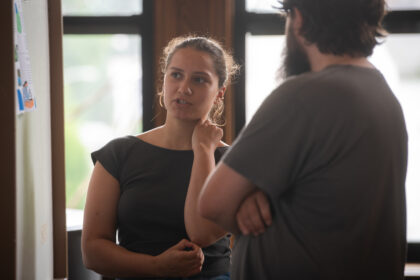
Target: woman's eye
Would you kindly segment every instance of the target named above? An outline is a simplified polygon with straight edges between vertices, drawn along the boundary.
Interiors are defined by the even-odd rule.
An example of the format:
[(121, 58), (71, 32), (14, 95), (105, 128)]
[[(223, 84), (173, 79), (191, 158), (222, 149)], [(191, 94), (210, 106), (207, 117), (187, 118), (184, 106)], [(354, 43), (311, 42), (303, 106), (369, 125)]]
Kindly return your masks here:
[(200, 77), (196, 77), (195, 76), (194, 81), (198, 83), (203, 83), (207, 81), (203, 78), (201, 77)]
[(172, 72), (171, 75), (173, 78), (177, 79), (181, 77), (181, 74), (178, 72)]

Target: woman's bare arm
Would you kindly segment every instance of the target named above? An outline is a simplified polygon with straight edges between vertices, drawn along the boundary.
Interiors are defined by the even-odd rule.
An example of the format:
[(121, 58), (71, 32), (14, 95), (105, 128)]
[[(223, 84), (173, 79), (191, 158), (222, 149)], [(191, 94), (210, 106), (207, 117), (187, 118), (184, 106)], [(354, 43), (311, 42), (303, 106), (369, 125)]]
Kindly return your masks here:
[(193, 134), (193, 145), (194, 157), (189, 186), (185, 204), (184, 216), (186, 229), (190, 240), (201, 247), (206, 247), (212, 244), (225, 235), (227, 232), (218, 225), (211, 221), (199, 215), (198, 208), (198, 198), (206, 179), (215, 168), (215, 163), (214, 152), (218, 145), (223, 134), (221, 129), (206, 121), (197, 125)]
[[(120, 187), (118, 181), (111, 175), (106, 170), (98, 161), (94, 168), (90, 182), (85, 209), (82, 237), (82, 255), (85, 266), (103, 275), (114, 277), (151, 277), (188, 276), (196, 274), (201, 271), (202, 259), (202, 253), (199, 247), (186, 240), (183, 240), (160, 255), (154, 256), (136, 253), (129, 251), (115, 243), (116, 233), (116, 224), (117, 206), (120, 193)], [(185, 251), (185, 247), (192, 247), (193, 251)]]

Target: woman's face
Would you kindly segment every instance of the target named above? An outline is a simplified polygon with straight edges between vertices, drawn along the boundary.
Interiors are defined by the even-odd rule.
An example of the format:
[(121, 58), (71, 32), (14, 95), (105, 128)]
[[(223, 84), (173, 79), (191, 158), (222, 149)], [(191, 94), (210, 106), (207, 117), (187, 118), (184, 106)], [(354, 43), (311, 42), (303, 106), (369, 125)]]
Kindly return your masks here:
[(225, 88), (218, 88), (219, 79), (216, 73), (211, 56), (205, 52), (196, 50), (192, 48), (183, 48), (178, 50), (174, 53), (165, 73), (163, 89), (164, 97), (164, 104), (167, 111), (167, 118), (174, 118), (191, 121), (195, 121), (207, 119), (209, 112), (217, 99), (223, 96)]

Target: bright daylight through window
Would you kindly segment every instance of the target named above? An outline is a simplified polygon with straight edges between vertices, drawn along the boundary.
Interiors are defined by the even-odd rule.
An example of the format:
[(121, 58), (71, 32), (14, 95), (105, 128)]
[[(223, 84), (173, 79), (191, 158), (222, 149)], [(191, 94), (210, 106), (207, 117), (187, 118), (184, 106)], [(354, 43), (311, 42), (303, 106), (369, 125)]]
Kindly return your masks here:
[[(141, 34), (65, 34), (63, 42), (64, 48), (64, 74), (65, 88), (64, 92), (65, 122), (66, 197), (67, 217), (67, 229), (81, 226), (83, 212), (89, 180), (93, 168), (90, 153), (98, 149), (114, 138), (131, 134), (139, 134), (142, 130), (142, 99), (141, 86), (142, 82), (141, 41)], [(125, 17), (142, 14), (142, 0), (127, 0), (123, 1), (107, 0), (62, 0), (63, 16), (92, 17), (110, 16)]]
[(88, 183), (93, 166), (90, 156), (91, 152), (101, 147), (113, 138), (130, 134), (135, 134), (141, 131), (141, 118), (140, 71), (139, 58), (140, 40), (139, 36), (117, 35), (65, 35), (64, 42), (65, 88), (65, 125), (67, 204), (67, 208), (83, 209)]
[(62, 0), (62, 9), (64, 15), (91, 16), (106, 16), (110, 15), (115, 16), (122, 16), (129, 15), (138, 14), (142, 13), (142, 0), (126, 0), (122, 1), (108, 0)]

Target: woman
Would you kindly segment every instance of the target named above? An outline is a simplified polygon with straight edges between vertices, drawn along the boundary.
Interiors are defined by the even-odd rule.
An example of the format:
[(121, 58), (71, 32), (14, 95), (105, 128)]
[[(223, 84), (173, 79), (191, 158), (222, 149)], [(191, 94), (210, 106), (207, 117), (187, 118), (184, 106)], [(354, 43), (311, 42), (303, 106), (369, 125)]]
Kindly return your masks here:
[[(82, 249), (84, 262), (87, 267), (104, 275), (128, 279), (196, 277), (192, 279), (228, 279), (230, 260), (229, 237), (225, 231), (213, 223), (200, 217), (197, 213), (196, 202), (204, 181), (226, 149), (226, 145), (221, 140), (223, 133), (221, 129), (214, 124), (223, 112), (223, 98), (230, 79), (238, 68), (220, 44), (212, 39), (201, 37), (183, 37), (173, 39), (165, 49), (162, 62), (163, 82), (163, 90), (160, 95), (167, 113), (164, 125), (136, 136), (128, 136), (113, 140), (91, 155), (95, 165), (89, 186), (86, 204), (82, 237)], [(116, 232), (118, 232), (118, 246), (116, 242)]]

